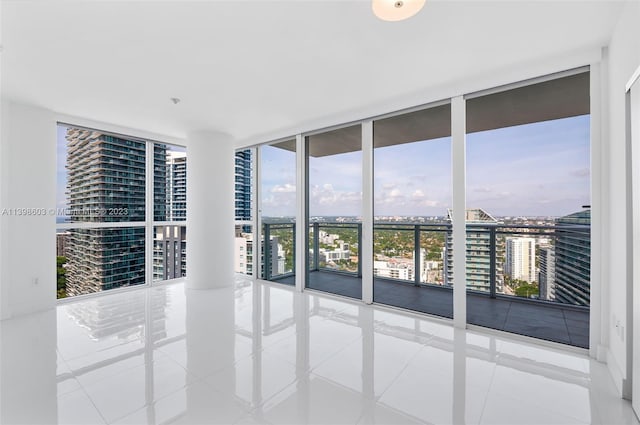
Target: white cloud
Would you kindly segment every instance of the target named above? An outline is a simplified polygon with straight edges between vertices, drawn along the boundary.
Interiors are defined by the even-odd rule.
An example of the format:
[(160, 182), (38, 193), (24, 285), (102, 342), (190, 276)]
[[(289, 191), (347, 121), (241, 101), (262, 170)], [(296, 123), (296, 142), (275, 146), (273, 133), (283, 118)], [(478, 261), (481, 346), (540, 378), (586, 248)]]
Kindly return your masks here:
[(395, 188), (390, 191), (390, 193), (386, 196), (394, 198), (404, 197), (401, 191), (399, 189)]
[[(310, 192), (310, 201), (314, 214), (335, 215), (345, 214), (348, 210), (352, 209), (359, 210), (362, 199), (362, 193), (354, 191), (345, 191), (335, 190), (332, 184), (325, 184), (321, 186), (317, 185), (312, 185)], [(316, 211), (319, 207), (322, 211)]]
[(282, 185), (275, 185), (271, 190), (272, 193), (295, 193), (296, 191), (296, 186), (289, 183), (286, 183)]

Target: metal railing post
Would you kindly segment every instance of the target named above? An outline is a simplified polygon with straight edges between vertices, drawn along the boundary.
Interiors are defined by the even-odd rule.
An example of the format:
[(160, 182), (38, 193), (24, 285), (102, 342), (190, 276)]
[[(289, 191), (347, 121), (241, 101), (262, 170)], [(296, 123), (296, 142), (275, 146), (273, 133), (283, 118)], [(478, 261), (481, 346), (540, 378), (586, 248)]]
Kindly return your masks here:
[(496, 248), (496, 231), (495, 227), (490, 227), (489, 229), (490, 241), (489, 239), (490, 261), (489, 269), (490, 277), (490, 298), (496, 298), (496, 259), (497, 255)]
[(421, 271), (420, 267), (421, 263), (420, 252), (420, 240), (421, 234), (419, 225), (414, 225), (414, 286), (420, 286), (420, 275)]
[(357, 273), (358, 277), (362, 277), (362, 251), (361, 247), (362, 243), (362, 223), (358, 223), (357, 225), (358, 257), (357, 255), (358, 260)]
[(319, 269), (319, 224), (320, 223), (317, 222), (313, 223), (313, 232), (314, 236), (313, 241), (313, 256), (314, 266), (313, 270), (318, 271)]
[(270, 224), (264, 223), (263, 257), (264, 273), (265, 280), (271, 280), (271, 255), (270, 228)]
[(296, 225), (294, 222), (292, 225), (292, 233), (293, 237), (292, 242), (292, 271), (295, 275), (296, 271), (296, 236), (295, 238), (296, 232)]

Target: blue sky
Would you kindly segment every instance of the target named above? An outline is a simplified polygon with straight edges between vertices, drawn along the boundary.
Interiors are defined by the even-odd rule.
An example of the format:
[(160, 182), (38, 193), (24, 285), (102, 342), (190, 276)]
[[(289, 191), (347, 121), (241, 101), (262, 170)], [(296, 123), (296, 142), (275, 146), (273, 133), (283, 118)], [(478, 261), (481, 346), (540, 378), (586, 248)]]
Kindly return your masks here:
[(590, 116), (568, 118), (471, 134), (467, 138), (467, 207), (484, 207), (492, 215), (546, 215), (559, 216), (582, 210), (582, 205), (590, 205)]
[(272, 217), (285, 216), (290, 217), (295, 216), (296, 211), (296, 190), (295, 186), (296, 180), (296, 156), (295, 152), (269, 146), (264, 146), (260, 148), (261, 150), (261, 174), (262, 178), (261, 191), (263, 193), (262, 200), (262, 215)]
[[(590, 164), (589, 115), (475, 133), (467, 135), (467, 207), (484, 209), (494, 216), (560, 216), (581, 210), (582, 205), (590, 204), (589, 168)], [(381, 216), (445, 215), (451, 204), (451, 158), (449, 137), (374, 149), (374, 215)], [(310, 215), (335, 215), (356, 216), (361, 214), (361, 151), (322, 158), (310, 158)], [(295, 154), (276, 148), (263, 148), (263, 216), (293, 215), (295, 210)]]
[[(475, 133), (467, 135), (467, 207), (484, 209), (494, 216), (560, 216), (581, 210), (582, 205), (590, 204), (589, 168), (590, 164), (589, 115)], [(444, 215), (451, 204), (451, 166), (450, 137), (374, 149), (374, 214), (378, 216), (419, 216)], [(329, 215), (360, 216), (362, 195), (361, 152), (310, 159), (310, 216)], [(265, 145), (262, 149), (262, 216), (295, 216), (295, 153)], [(65, 128), (58, 126), (58, 206), (63, 208), (65, 201), (66, 171), (64, 167), (66, 155)]]

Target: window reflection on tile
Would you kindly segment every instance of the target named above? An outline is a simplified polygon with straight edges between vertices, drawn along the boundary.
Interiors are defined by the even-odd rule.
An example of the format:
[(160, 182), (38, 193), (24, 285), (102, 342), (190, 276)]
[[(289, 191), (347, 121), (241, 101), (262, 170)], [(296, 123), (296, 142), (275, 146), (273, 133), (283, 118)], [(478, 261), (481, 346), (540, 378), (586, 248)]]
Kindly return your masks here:
[(278, 284), (260, 284), (240, 277), (235, 288), (191, 292), (178, 283), (88, 299), (58, 306), (56, 310), (2, 322), (2, 414), (1, 423), (354, 423), (638, 423), (628, 403), (618, 398), (605, 366), (574, 352), (471, 330), (458, 330), (442, 321), (317, 294), (299, 293)]

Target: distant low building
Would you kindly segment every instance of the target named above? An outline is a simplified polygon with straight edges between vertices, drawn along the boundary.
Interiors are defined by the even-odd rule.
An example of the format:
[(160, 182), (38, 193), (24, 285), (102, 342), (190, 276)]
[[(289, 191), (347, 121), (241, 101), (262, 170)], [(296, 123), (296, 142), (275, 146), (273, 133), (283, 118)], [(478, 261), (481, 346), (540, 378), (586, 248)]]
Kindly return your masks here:
[(412, 281), (414, 280), (413, 259), (391, 259), (387, 261), (374, 261), (374, 276), (378, 277)]
[(350, 260), (351, 256), (351, 252), (349, 244), (341, 241), (337, 240), (333, 249), (319, 249), (320, 260), (327, 262), (342, 260)]
[[(374, 261), (374, 276), (386, 278), (405, 280), (414, 282), (415, 278), (415, 258), (401, 258), (393, 257)], [(432, 261), (429, 262), (425, 261), (426, 255), (426, 250), (423, 248), (420, 249), (419, 266), (419, 278), (421, 282), (427, 282), (427, 270), (429, 270), (428, 265), (438, 268), (439, 266), (438, 262)]]
[(338, 239), (339, 241), (340, 237), (338, 234), (330, 234), (325, 231), (321, 230), (319, 230), (318, 240), (320, 244), (333, 245)]

